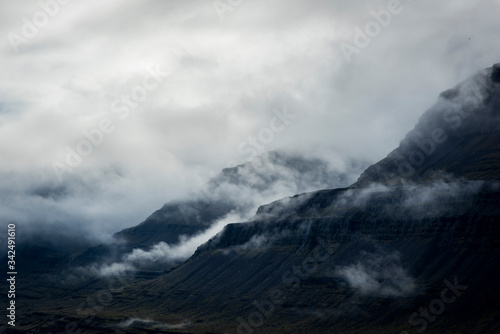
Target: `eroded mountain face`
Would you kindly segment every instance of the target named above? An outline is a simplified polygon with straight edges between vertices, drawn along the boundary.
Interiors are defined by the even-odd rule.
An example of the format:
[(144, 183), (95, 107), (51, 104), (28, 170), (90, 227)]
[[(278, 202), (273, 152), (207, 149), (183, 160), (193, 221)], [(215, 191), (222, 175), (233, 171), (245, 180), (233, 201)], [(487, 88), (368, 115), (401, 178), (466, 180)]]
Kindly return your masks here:
[[(500, 290), (496, 289), (500, 268), (500, 183), (500, 137), (497, 133), (500, 102), (499, 66), (495, 65), (441, 95), (435, 105), (423, 115), (416, 126), (389, 156), (366, 170), (351, 187), (310, 192), (262, 205), (248, 222), (227, 225), (224, 230), (198, 248), (194, 255), (175, 269), (153, 277), (141, 273), (121, 278), (127, 282), (124, 288), (110, 292), (111, 298), (97, 312), (87, 299), (97, 292), (106, 290), (106, 281), (97, 280), (85, 286), (67, 287), (74, 298), (41, 301), (37, 310), (26, 310), (27, 318), (23, 330), (58, 330), (70, 322), (83, 331), (97, 332), (272, 333), (468, 333), (500, 333)], [(239, 171), (224, 171), (221, 177), (230, 184)], [(143, 320), (123, 322), (128, 318)], [(140, 228), (134, 231), (141, 238)]]
[(426, 181), (441, 179), (445, 176), (464, 177), (470, 179), (498, 179), (500, 175), (500, 160), (496, 155), (498, 151), (500, 111), (500, 85), (498, 81), (500, 70), (500, 65), (496, 64), (491, 68), (485, 69), (475, 76), (461, 83), (454, 88), (443, 92), (434, 106), (424, 113), (413, 130), (409, 132), (398, 148), (393, 151), (384, 159), (367, 169), (360, 177), (355, 186), (360, 186), (375, 182), (387, 184), (399, 184), (410, 181)]
[[(499, 184), (500, 140), (496, 132), (498, 127), (499, 85), (495, 82), (498, 70), (496, 65), (441, 95), (436, 105), (423, 115), (416, 127), (388, 157), (365, 171), (357, 183), (348, 188), (320, 191), (284, 199), (261, 207), (250, 223), (230, 224), (218, 235), (204, 245), (184, 264), (165, 276), (144, 283), (140, 287), (158, 296), (168, 291), (161, 299), (132, 294), (141, 301), (140, 308), (154, 312), (153, 303), (159, 303), (158, 310), (168, 310), (176, 315), (190, 314), (192, 319), (215, 326), (215, 332), (262, 333), (302, 332), (327, 333), (415, 333), (420, 332), (493, 333), (499, 330), (500, 309), (497, 304), (500, 293), (492, 290), (500, 270)], [(400, 164), (406, 161), (414, 164), (412, 173), (405, 173)], [(190, 330), (205, 328), (201, 325)]]
[(355, 175), (365, 167), (367, 163), (355, 161), (348, 161), (346, 166), (337, 169), (319, 158), (305, 158), (294, 154), (275, 152), (268, 152), (247, 163), (234, 167), (225, 169), (219, 174), (210, 180), (206, 187), (194, 194), (192, 199), (167, 203), (138, 226), (118, 232), (116, 237), (125, 239), (131, 247), (140, 248), (151, 246), (161, 241), (172, 243), (177, 242), (180, 235), (192, 235), (201, 231), (231, 212), (239, 216), (243, 219), (252, 214), (260, 204), (280, 198), (289, 194), (301, 193), (326, 188), (335, 188), (348, 185), (354, 181)]

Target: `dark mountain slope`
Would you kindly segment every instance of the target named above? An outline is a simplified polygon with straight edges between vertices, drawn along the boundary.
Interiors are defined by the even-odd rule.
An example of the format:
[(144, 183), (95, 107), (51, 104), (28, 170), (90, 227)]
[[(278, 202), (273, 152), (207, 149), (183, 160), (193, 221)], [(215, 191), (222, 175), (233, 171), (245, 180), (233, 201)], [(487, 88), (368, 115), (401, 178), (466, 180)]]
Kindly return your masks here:
[(180, 235), (192, 235), (208, 227), (215, 221), (231, 212), (235, 212), (243, 215), (256, 206), (255, 199), (278, 198), (284, 189), (289, 189), (290, 193), (298, 193), (320, 189), (327, 185), (332, 187), (347, 186), (359, 170), (359, 173), (365, 164), (360, 162), (351, 161), (345, 170), (333, 168), (324, 161), (316, 158), (304, 158), (293, 154), (278, 152), (267, 152), (254, 160), (238, 166), (224, 169), (221, 173), (209, 181), (208, 185), (191, 199), (183, 201), (176, 201), (166, 204), (140, 224), (136, 226), (117, 233), (116, 237), (127, 241), (131, 248), (144, 248), (162, 241), (169, 243), (176, 243)]
[[(500, 216), (500, 195), (497, 188), (480, 187), (477, 193), (461, 195), (432, 203), (416, 211), (406, 205), (406, 196), (401, 188), (372, 193), (364, 207), (342, 207), (321, 217), (258, 221), (246, 224), (230, 224), (220, 235), (201, 247), (191, 259), (168, 275), (126, 290), (124, 296), (133, 297), (138, 303), (130, 308), (119, 295), (114, 306), (121, 312), (167, 320), (181, 316), (203, 321), (216, 326), (220, 332), (237, 332), (239, 316), (249, 323), (248, 316), (258, 310), (254, 303), (269, 301), (275, 290), (281, 291), (283, 302), (274, 303), (274, 310), (262, 326), (254, 326), (256, 332), (296, 333), (300, 332), (329, 333), (335, 332), (348, 333), (393, 333), (397, 330), (416, 330), (407, 317), (440, 296), (446, 280), (468, 286), (461, 298), (447, 308), (447, 313), (434, 324), (430, 333), (442, 333), (456, 323), (461, 324), (454, 333), (494, 333), (498, 327), (481, 328), (490, 317), (500, 319), (497, 304), (500, 293), (494, 289), (496, 278), (500, 271), (500, 227), (497, 223)], [(320, 193), (340, 201), (347, 191)], [(481, 305), (480, 313), (469, 305)], [(138, 291), (148, 291), (146, 296)]]
[[(189, 318), (194, 324), (185, 331), (202, 332), (208, 328), (217, 333), (297, 333), (302, 332), (327, 333), (400, 333), (497, 333), (500, 329), (500, 290), (496, 289), (500, 267), (500, 194), (497, 182), (500, 164), (498, 127), (499, 85), (495, 79), (499, 70), (496, 66), (482, 72), (476, 77), (441, 95), (437, 105), (425, 114), (396, 151), (367, 170), (353, 187), (309, 193), (278, 201), (260, 208), (256, 217), (249, 223), (228, 225), (220, 234), (198, 249), (195, 255), (175, 270), (159, 278), (133, 286), (116, 298), (112, 308), (120, 312), (166, 321), (178, 317)], [(399, 168), (407, 153), (412, 154), (429, 134), (441, 139), (447, 122), (441, 117), (462, 111), (466, 101), (473, 101), (475, 118), (464, 119), (462, 126), (446, 132), (448, 140), (436, 144), (433, 151), (410, 173), (401, 173)], [(126, 298), (135, 298), (135, 306), (125, 304)], [(484, 87), (477, 90), (476, 80), (482, 80)], [(422, 135), (417, 143), (413, 141), (418, 131)]]
[[(435, 106), (423, 115), (416, 127), (393, 153), (365, 171), (352, 187), (304, 193), (259, 207), (256, 216), (246, 223), (228, 225), (223, 231), (199, 248), (193, 256), (177, 268), (152, 279), (133, 279), (122, 289), (110, 291), (111, 297), (97, 312), (84, 293), (69, 301), (42, 301), (39, 313), (31, 313), (33, 319), (52, 319), (45, 322), (33, 320), (23, 329), (55, 330), (71, 320), (81, 331), (143, 333), (149, 332), (180, 333), (423, 333), (500, 333), (500, 290), (496, 288), (500, 271), (500, 196), (498, 180), (500, 159), (498, 130), (499, 90), (499, 66), (494, 66), (442, 95)], [(106, 283), (97, 280), (90, 284), (95, 292)], [(118, 327), (128, 318), (141, 318), (126, 327)], [(463, 117), (465, 111), (474, 111), (475, 116)], [(165, 324), (183, 324), (176, 329)], [(430, 137), (435, 145), (427, 144)], [(88, 317), (93, 311), (97, 317)]]
[(350, 160), (345, 168), (331, 166), (325, 161), (315, 158), (304, 158), (290, 153), (276, 152), (268, 152), (259, 156), (252, 161), (235, 167), (225, 169), (215, 177), (211, 179), (205, 188), (193, 196), (193, 199), (172, 201), (166, 204), (137, 226), (125, 229), (115, 234), (115, 238), (121, 242), (114, 244), (102, 245), (90, 248), (72, 260), (72, 266), (85, 266), (97, 263), (118, 261), (123, 255), (130, 252), (134, 249), (142, 249), (146, 250), (162, 241), (170, 245), (178, 243), (181, 236), (193, 236), (205, 230), (215, 222), (223, 218), (230, 213), (244, 217), (254, 210), (263, 201), (279, 198), (285, 193), (295, 193), (320, 189), (326, 185), (337, 186), (344, 186), (349, 184), (364, 167), (365, 163)]
[(407, 181), (422, 181), (431, 180), (442, 176), (442, 172), (472, 179), (500, 179), (500, 146), (499, 142), (500, 102), (500, 86), (498, 77), (500, 76), (500, 64), (496, 64), (491, 68), (485, 69), (475, 76), (463, 82), (456, 87), (442, 93), (437, 103), (421, 117), (418, 123), (400, 144), (398, 148), (392, 152), (384, 159), (370, 167), (361, 175), (355, 186), (362, 186), (373, 182), (389, 184), (401, 183)]

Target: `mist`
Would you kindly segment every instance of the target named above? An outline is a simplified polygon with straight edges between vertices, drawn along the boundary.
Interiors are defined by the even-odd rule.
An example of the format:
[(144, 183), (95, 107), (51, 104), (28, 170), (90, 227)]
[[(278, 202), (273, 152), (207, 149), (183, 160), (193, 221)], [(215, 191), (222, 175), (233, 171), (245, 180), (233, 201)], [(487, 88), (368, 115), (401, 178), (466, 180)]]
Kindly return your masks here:
[[(498, 189), (499, 185), (498, 182), (487, 182), (480, 180), (469, 180), (457, 178), (452, 175), (441, 174), (432, 181), (425, 183), (418, 183), (408, 182), (404, 185), (390, 186), (383, 184), (374, 183), (362, 188), (353, 188), (349, 189), (343, 193), (332, 203), (333, 207), (340, 208), (356, 208), (363, 209), (372, 206), (383, 206), (384, 212), (393, 218), (398, 218), (393, 215), (398, 212), (403, 216), (420, 218), (430, 215), (439, 215), (452, 214), (460, 211), (473, 204), (470, 200), (475, 195), (485, 190), (489, 190)], [(443, 206), (441, 203), (451, 203), (465, 199), (470, 199), (465, 203), (460, 202), (461, 207), (450, 205)], [(400, 208), (400, 212), (393, 208)]]
[(350, 265), (344, 267), (336, 268), (334, 272), (336, 276), (343, 278), (354, 291), (362, 295), (369, 295), (383, 297), (405, 297), (409, 295), (414, 291), (415, 285), (414, 280), (401, 265), (400, 260), (400, 255), (396, 252), (389, 253), (385, 252), (372, 253), (366, 252), (362, 252), (358, 261)]
[(236, 214), (231, 213), (212, 224), (209, 228), (191, 237), (181, 236), (178, 244), (170, 245), (164, 242), (159, 243), (146, 250), (139, 249), (135, 249), (130, 253), (123, 255), (121, 261), (117, 262), (100, 264), (96, 263), (85, 268), (76, 268), (73, 270), (88, 272), (100, 277), (115, 276), (124, 274), (151, 267), (157, 268), (160, 267), (168, 268), (184, 261), (193, 255), (197, 248), (209, 240), (221, 231), (228, 224), (243, 221), (247, 217), (242, 217)]

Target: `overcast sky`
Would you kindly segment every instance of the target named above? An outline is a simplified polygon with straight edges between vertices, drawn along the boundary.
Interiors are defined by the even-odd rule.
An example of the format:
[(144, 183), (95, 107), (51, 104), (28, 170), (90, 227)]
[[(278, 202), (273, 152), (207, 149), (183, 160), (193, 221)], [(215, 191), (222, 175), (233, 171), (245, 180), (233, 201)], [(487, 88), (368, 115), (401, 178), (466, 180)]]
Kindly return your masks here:
[[(246, 162), (256, 151), (287, 150), (321, 156), (333, 162), (339, 159), (362, 159), (374, 162), (386, 156), (412, 128), (421, 114), (435, 102), (439, 93), (478, 71), (500, 61), (500, 45), (498, 41), (500, 0), (402, 0), (398, 6), (389, 1), (299, 0), (224, 0), (220, 1), (110, 0), (43, 1), (1, 1), (0, 6), (0, 155), (0, 217), (1, 222), (16, 221), (50, 227), (71, 224), (86, 232), (103, 235), (137, 224), (168, 200), (184, 196), (229, 164)], [(68, 166), (68, 148), (76, 150), (88, 131), (95, 134), (91, 154)], [(344, 54), (347, 43), (355, 47), (356, 27), (364, 32), (367, 24), (373, 37), (347, 59)], [(369, 24), (375, 20), (372, 12), (392, 10), (391, 18), (381, 15), (382, 25)], [(80, 149), (91, 149), (83, 143)]]

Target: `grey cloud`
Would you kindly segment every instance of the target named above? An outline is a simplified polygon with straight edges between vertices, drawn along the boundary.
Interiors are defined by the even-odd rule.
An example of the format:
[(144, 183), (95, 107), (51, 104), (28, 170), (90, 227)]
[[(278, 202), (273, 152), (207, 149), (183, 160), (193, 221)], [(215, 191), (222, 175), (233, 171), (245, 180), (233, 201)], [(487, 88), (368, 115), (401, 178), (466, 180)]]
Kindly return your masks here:
[(182, 236), (177, 244), (170, 245), (162, 241), (146, 250), (139, 249), (135, 249), (130, 253), (123, 255), (120, 261), (109, 263), (95, 263), (84, 268), (75, 268), (74, 271), (79, 272), (84, 272), (101, 277), (106, 277), (120, 275), (146, 268), (157, 268), (160, 266), (170, 265), (170, 266), (188, 259), (195, 252), (198, 247), (209, 240), (222, 230), (228, 224), (244, 220), (244, 218), (234, 213), (230, 213), (217, 221), (204, 231), (188, 238), (189, 237)]
[(415, 288), (414, 280), (401, 265), (399, 254), (395, 252), (391, 253), (382, 252), (378, 253), (370, 253), (364, 252), (360, 255), (361, 259), (355, 263), (335, 270), (335, 275), (345, 279), (349, 286), (357, 292), (363, 295), (370, 295), (386, 297), (403, 297), (412, 293)]
[(411, 215), (415, 217), (423, 217), (427, 215), (441, 215), (449, 213), (458, 212), (464, 209), (463, 205), (468, 203), (461, 203), (462, 207), (458, 207), (450, 205), (440, 205), (444, 202), (469, 198), (474, 195), (485, 189), (498, 189), (498, 182), (489, 182), (457, 179), (453, 175), (449, 175), (438, 173), (435, 181), (420, 184), (408, 182), (402, 186), (392, 187), (380, 184), (374, 184), (361, 188), (351, 188), (341, 195), (333, 204), (335, 206), (339, 208), (363, 208), (370, 205), (383, 205), (385, 208), (385, 213), (395, 219), (392, 207), (397, 206), (403, 208), (403, 215)]

